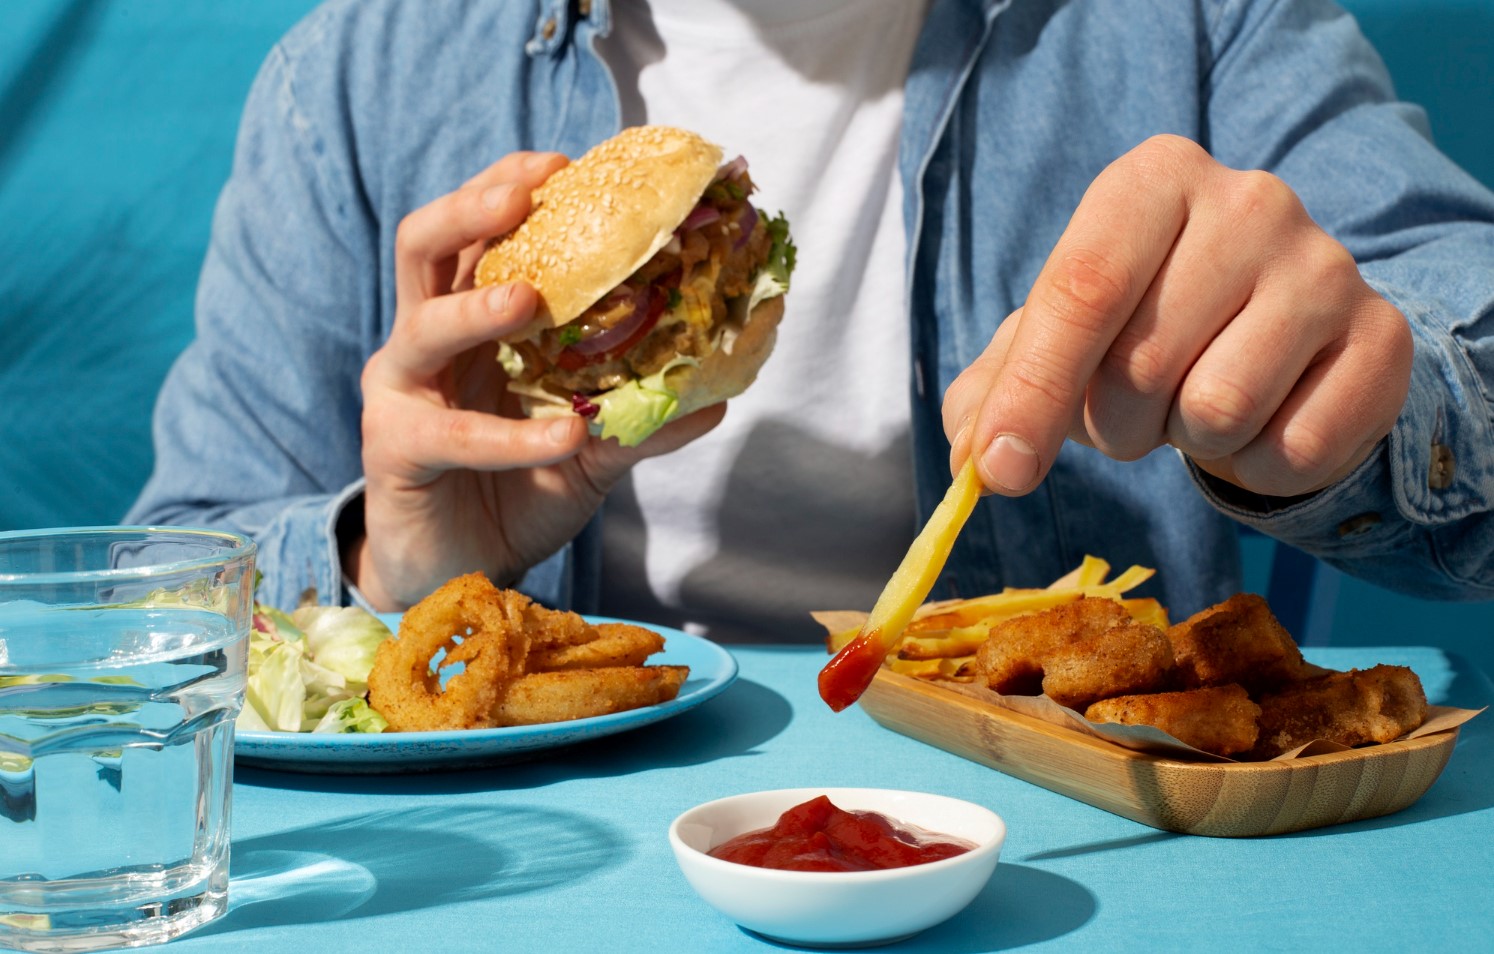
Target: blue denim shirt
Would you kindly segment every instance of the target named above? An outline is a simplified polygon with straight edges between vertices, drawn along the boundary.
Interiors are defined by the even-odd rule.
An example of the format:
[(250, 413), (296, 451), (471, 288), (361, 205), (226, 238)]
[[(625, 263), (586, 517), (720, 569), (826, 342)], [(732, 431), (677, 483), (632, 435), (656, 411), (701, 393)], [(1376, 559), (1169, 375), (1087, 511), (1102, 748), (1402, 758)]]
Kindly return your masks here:
[[(1270, 169), (1295, 189), (1316, 221), (1351, 249), (1369, 282), (1405, 313), (1417, 341), (1411, 395), (1391, 435), (1352, 476), (1302, 501), (1263, 500), (1209, 480), (1167, 448), (1127, 464), (1075, 445), (1066, 446), (1042, 487), (1025, 497), (983, 499), (937, 588), (937, 595), (969, 594), (1052, 580), (1089, 553), (1161, 569), (1151, 588), (1178, 616), (1223, 598), (1241, 587), (1235, 520), (1250, 524), (1362, 577), (1423, 597), (1494, 597), (1494, 464), (1490, 396), (1494, 383), (1494, 197), (1432, 147), (1422, 112), (1394, 101), (1386, 72), (1347, 14), (1323, 0), (933, 0), (907, 83), (900, 166), (906, 201), (915, 479), (921, 524), (950, 480), (938, 406), (946, 386), (985, 346), (998, 322), (1020, 304), (1085, 188), (1103, 167), (1151, 135), (1172, 132), (1198, 141), (1228, 167)], [(577, 153), (619, 128), (617, 91), (593, 44), (609, 27), (609, 0), (334, 0), (309, 15), (269, 55), (245, 108), (235, 164), (218, 206), (198, 299), (197, 336), (166, 380), (155, 419), (156, 471), (127, 520), (232, 526), (258, 539), (267, 600), (289, 606), (305, 586), (343, 600), (336, 532), (340, 514), (361, 493), (359, 372), (394, 323), (393, 236), (402, 217), (514, 149)], [(590, 531), (528, 574), (522, 587), (545, 602), (596, 611), (597, 534)]]

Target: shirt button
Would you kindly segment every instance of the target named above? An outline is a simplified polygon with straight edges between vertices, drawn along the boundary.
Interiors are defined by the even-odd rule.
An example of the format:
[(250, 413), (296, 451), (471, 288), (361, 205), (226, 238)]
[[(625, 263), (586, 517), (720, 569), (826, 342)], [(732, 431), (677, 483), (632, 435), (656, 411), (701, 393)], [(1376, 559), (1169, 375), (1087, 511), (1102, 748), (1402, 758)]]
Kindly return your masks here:
[(1431, 460), (1428, 475), (1428, 485), (1431, 489), (1440, 490), (1445, 489), (1451, 485), (1455, 472), (1455, 458), (1450, 448), (1441, 443), (1434, 443), (1431, 447)]
[(555, 18), (550, 18), (542, 25), (541, 36), (545, 41), (549, 41), (555, 36), (557, 29), (557, 24)]
[(1350, 537), (1362, 535), (1371, 531), (1383, 521), (1380, 515), (1374, 512), (1367, 512), (1345, 520), (1338, 526), (1337, 531), (1340, 537)]

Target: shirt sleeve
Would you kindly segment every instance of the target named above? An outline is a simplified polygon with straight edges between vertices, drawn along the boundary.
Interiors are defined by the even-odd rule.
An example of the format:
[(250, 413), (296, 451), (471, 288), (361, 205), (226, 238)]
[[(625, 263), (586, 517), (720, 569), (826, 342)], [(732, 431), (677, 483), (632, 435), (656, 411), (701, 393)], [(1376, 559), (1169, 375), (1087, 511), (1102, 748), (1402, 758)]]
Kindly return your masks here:
[(1193, 469), (1195, 480), (1210, 502), (1236, 518), (1362, 578), (1417, 596), (1456, 599), (1494, 598), (1494, 454), (1494, 217), (1494, 195), (1434, 148), (1422, 110), (1395, 100), (1386, 68), (1349, 15), (1326, 0), (1226, 4), (1213, 35), (1214, 62), (1208, 77), (1210, 150), (1226, 166), (1272, 170), (1297, 191), (1313, 219), (1349, 249), (1367, 282), (1406, 316), (1415, 341), (1410, 395), (1392, 431), (1366, 463), (1334, 486), (1304, 498), (1274, 500), (1245, 493)]
[(376, 229), (360, 188), (344, 142), (346, 131), (308, 115), (298, 101), (298, 76), (282, 47), (271, 53), (251, 89), (243, 115), (231, 175), (220, 197), (197, 293), (195, 339), (174, 364), (159, 395), (153, 423), (155, 462), (151, 478), (125, 519), (129, 522), (223, 527), (246, 533), (259, 543), (260, 598), (271, 605), (294, 606), (303, 590), (315, 588), (322, 602), (342, 602), (344, 594), (335, 530), (344, 507), (361, 492), (359, 376), (365, 360), (378, 343)]

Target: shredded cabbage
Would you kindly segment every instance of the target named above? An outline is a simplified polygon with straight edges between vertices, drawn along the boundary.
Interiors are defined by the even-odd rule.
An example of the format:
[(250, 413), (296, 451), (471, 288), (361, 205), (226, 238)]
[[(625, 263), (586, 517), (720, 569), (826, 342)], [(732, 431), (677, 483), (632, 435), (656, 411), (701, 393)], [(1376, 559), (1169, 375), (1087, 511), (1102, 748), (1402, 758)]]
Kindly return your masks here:
[(388, 727), (387, 721), (362, 698), (350, 698), (336, 701), (311, 731), (318, 733), (381, 733)]
[(381, 620), (359, 607), (303, 606), (290, 614), (257, 604), (251, 633), (245, 704), (235, 724), (243, 731), (330, 732), (380, 732), (388, 725), (366, 702), (367, 680), (378, 644), (393, 635)]

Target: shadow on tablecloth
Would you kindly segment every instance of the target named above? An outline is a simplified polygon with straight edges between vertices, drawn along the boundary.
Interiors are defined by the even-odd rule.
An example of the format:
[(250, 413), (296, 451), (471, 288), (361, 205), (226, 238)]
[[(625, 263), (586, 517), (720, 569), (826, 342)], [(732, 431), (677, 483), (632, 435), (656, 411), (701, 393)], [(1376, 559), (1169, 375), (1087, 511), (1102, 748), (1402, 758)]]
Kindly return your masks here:
[[(616, 864), (626, 855), (624, 835), (584, 814), (530, 807), (461, 804), (366, 813), (233, 843), (229, 912), (220, 920), (191, 934), (195, 938), (274, 925), (317, 923), (414, 911), (429, 913), (448, 905), (542, 890), (587, 876)], [(461, 872), (461, 877), (432, 877), (437, 872)]]
[(682, 768), (746, 754), (761, 747), (788, 727), (793, 715), (791, 704), (778, 692), (752, 680), (738, 679), (727, 692), (694, 709), (669, 719), (615, 735), (553, 749), (532, 751), (525, 759), (487, 768), (432, 771), (406, 775), (327, 775), (280, 772), (244, 766), (235, 767), (235, 784), (311, 792), (400, 794), (421, 793), (455, 794), (536, 788), (568, 779), (617, 777), (664, 768)]

